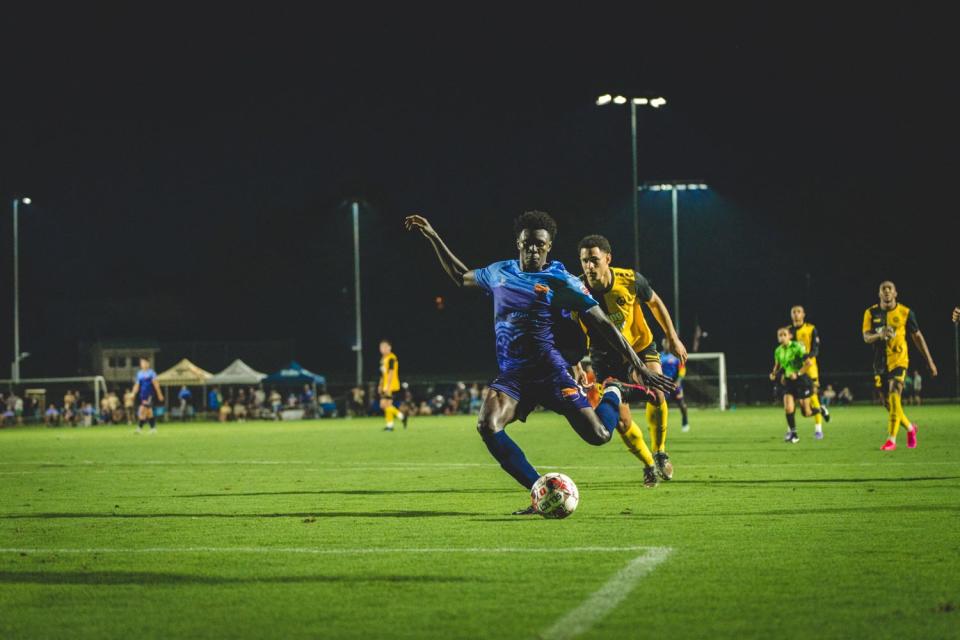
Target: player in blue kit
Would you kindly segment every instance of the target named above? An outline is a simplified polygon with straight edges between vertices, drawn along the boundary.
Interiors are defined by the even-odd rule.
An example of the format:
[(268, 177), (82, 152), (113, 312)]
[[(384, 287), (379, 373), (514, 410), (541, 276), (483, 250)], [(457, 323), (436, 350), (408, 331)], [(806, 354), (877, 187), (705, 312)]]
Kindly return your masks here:
[(674, 392), (670, 394), (665, 394), (667, 401), (676, 404), (680, 410), (682, 418), (681, 427), (681, 432), (686, 432), (690, 429), (688, 421), (688, 408), (684, 398), (683, 387), (683, 379), (686, 374), (686, 367), (685, 363), (675, 356), (667, 351), (668, 346), (664, 340), (663, 350), (660, 355), (661, 368), (664, 375), (674, 381), (676, 388)]
[(135, 433), (140, 434), (145, 423), (149, 422), (151, 434), (156, 433), (156, 421), (153, 410), (153, 402), (155, 398), (160, 402), (164, 401), (163, 393), (157, 380), (157, 375), (150, 365), (149, 359), (142, 357), (140, 361), (140, 369), (137, 374), (132, 392), (139, 402), (138, 413), (138, 426)]
[[(648, 369), (577, 278), (568, 272), (560, 262), (546, 260), (557, 231), (555, 221), (545, 212), (528, 211), (515, 220), (514, 228), (519, 259), (497, 262), (484, 268), (469, 269), (455, 256), (424, 217), (415, 214), (404, 219), (407, 230), (418, 230), (430, 241), (444, 270), (458, 286), (481, 289), (493, 297), (496, 346), (499, 374), (490, 384), (478, 417), (478, 431), (488, 449), (504, 470), (528, 490), (540, 476), (520, 448), (506, 433), (505, 427), (516, 420), (524, 421), (539, 404), (564, 416), (579, 436), (589, 444), (600, 445), (609, 441), (618, 424), (621, 389), (615, 380), (607, 381), (600, 403), (594, 410), (570, 373), (568, 364), (556, 344), (555, 324), (562, 311), (576, 311), (592, 333), (605, 339), (630, 366), (634, 381), (651, 388), (669, 392), (674, 388), (669, 379)], [(514, 513), (521, 516), (535, 513), (532, 506)]]

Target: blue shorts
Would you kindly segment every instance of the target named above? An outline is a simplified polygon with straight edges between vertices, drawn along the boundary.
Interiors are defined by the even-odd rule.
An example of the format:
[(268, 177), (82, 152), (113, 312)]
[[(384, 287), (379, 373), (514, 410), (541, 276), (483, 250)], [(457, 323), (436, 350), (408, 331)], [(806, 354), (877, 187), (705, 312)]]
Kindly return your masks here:
[(532, 377), (528, 374), (513, 372), (502, 373), (490, 383), (489, 387), (505, 394), (518, 402), (514, 416), (521, 421), (525, 421), (527, 417), (538, 405), (562, 415), (567, 415), (573, 411), (577, 411), (591, 406), (589, 401), (567, 369), (556, 369), (542, 377)]
[(682, 398), (683, 394), (683, 390), (682, 381), (676, 381), (677, 386), (676, 389), (672, 392), (665, 394), (665, 397), (669, 400), (676, 400)]

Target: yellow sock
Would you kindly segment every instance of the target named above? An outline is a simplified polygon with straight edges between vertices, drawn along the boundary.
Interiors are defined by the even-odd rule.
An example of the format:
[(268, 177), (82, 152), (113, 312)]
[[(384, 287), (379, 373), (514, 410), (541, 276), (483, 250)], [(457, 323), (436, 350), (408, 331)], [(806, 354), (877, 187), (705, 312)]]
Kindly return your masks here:
[(888, 409), (889, 413), (888, 428), (888, 434), (891, 440), (895, 440), (900, 426), (900, 416), (902, 412), (900, 393), (890, 393), (888, 400)]
[[(817, 392), (810, 397), (810, 402), (811, 408), (815, 410), (821, 408), (821, 406)], [(814, 420), (816, 425), (822, 425), (822, 417), (820, 413), (815, 413)]]
[(626, 432), (619, 432), (622, 439), (628, 450), (643, 462), (647, 466), (651, 466), (655, 464), (650, 450), (645, 443), (642, 430), (635, 422), (631, 422), (630, 426)]
[(899, 403), (899, 418), (901, 426), (908, 428), (908, 431), (912, 426), (912, 424), (905, 414), (902, 407), (902, 399)]
[(656, 406), (649, 402), (646, 404), (645, 413), (651, 440), (650, 444), (653, 451), (658, 451), (659, 425), (659, 420), (656, 415)]
[(384, 409), (385, 420), (387, 426), (392, 426), (394, 422), (395, 415), (397, 411), (394, 406), (390, 405)]
[(651, 446), (653, 451), (659, 453), (665, 451), (665, 444), (667, 428), (668, 405), (665, 399), (658, 405), (648, 402), (646, 406), (646, 415), (651, 437)]

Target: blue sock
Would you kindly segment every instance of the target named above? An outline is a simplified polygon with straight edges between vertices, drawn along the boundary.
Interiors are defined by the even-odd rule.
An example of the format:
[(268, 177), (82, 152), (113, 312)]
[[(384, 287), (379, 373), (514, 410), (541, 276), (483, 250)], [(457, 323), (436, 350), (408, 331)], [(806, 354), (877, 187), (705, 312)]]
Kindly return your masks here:
[(615, 430), (619, 422), (619, 414), (620, 398), (614, 393), (605, 393), (595, 410), (598, 417), (606, 429), (611, 433)]
[(502, 430), (490, 436), (483, 436), (483, 440), (491, 454), (496, 458), (502, 468), (527, 489), (530, 489), (539, 477), (538, 473), (528, 461), (519, 446), (508, 436), (506, 432)]

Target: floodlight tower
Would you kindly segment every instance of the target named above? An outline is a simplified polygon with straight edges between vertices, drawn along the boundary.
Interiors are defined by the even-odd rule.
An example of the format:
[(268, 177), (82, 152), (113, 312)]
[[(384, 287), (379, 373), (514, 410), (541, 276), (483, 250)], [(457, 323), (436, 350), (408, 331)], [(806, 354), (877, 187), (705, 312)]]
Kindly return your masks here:
[(674, 296), (672, 315), (676, 329), (679, 335), (680, 328), (679, 281), (679, 261), (678, 256), (679, 252), (678, 233), (678, 193), (682, 191), (693, 191), (708, 190), (708, 185), (698, 180), (677, 180), (668, 182), (645, 183), (639, 187), (637, 191), (652, 191), (656, 192), (667, 191), (671, 192), (672, 210), (673, 286)]
[(352, 349), (356, 352), (356, 385), (359, 387), (363, 385), (363, 364), (361, 298), (359, 227), (359, 212), (360, 202), (355, 199), (352, 203), (352, 211), (354, 259), (355, 317), (355, 329), (356, 341)]
[(634, 268), (639, 270), (639, 244), (638, 183), (637, 126), (636, 110), (638, 106), (645, 106), (658, 109), (666, 104), (666, 99), (661, 96), (649, 97), (633, 97), (629, 98), (619, 95), (603, 94), (596, 99), (596, 106), (604, 106), (609, 104), (622, 105), (629, 103), (630, 107), (631, 139), (632, 167), (632, 183), (631, 187), (632, 197), (634, 232)]
[(20, 347), (19, 316), (19, 270), (18, 259), (19, 255), (18, 238), (18, 217), (20, 204), (30, 205), (32, 201), (30, 197), (15, 197), (12, 202), (13, 222), (13, 273), (14, 281), (13, 285), (14, 297), (13, 309), (14, 319), (14, 343), (13, 360), (11, 366), (11, 377), (16, 385), (20, 380), (20, 362), (30, 355), (21, 352)]

